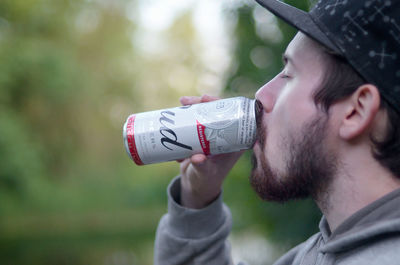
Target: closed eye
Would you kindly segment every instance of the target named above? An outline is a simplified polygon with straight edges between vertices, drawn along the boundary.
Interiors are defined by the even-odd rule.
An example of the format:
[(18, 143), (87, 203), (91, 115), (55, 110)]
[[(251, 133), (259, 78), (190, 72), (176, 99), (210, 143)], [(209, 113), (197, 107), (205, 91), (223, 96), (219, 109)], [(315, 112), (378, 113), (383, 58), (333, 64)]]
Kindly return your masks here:
[(281, 77), (282, 79), (286, 79), (290, 78), (290, 76), (285, 74), (282, 74)]
[(282, 70), (282, 72), (280, 74), (280, 78), (285, 79), (286, 79), (290, 78), (290, 74), (289, 76), (285, 71), (286, 70)]

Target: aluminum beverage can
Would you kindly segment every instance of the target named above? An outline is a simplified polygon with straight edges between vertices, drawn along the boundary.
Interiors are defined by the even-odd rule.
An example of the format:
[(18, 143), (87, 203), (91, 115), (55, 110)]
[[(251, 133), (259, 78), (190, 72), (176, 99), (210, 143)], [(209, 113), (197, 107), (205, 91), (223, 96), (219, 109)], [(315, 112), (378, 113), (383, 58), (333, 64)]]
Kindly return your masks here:
[(195, 154), (201, 153), (209, 155), (228, 153), (251, 148), (256, 140), (256, 125), (255, 100), (243, 97), (235, 97), (210, 102), (134, 114), (128, 117), (123, 127), (123, 139), (125, 148), (130, 158), (138, 165), (143, 165), (187, 158)]

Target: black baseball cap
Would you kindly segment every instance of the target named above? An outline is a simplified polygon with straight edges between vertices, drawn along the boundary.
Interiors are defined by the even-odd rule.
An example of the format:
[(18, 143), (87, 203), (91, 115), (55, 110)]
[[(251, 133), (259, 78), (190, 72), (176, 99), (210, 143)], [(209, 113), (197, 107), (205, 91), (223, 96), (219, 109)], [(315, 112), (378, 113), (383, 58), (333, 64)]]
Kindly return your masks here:
[(304, 11), (277, 0), (255, 0), (262, 6), (286, 22), (316, 41), (345, 58), (352, 67), (368, 82), (375, 85), (379, 88), (381, 96), (400, 114), (400, 0), (319, 0), (309, 12)]

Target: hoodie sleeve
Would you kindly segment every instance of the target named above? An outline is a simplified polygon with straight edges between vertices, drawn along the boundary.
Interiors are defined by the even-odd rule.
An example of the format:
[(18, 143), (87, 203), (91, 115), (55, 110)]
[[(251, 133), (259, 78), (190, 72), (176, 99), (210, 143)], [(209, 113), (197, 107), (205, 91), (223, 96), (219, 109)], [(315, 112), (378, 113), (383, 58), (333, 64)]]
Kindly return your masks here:
[(219, 265), (232, 264), (230, 250), (230, 246), (227, 239), (231, 229), (232, 220), (230, 212), (227, 206), (222, 203), (222, 196), (220, 195), (215, 201), (205, 208), (200, 210), (184, 208), (179, 204), (180, 186), (180, 177), (173, 179), (168, 188), (168, 213), (162, 217), (157, 229), (155, 245), (154, 260), (154, 265), (202, 264)]

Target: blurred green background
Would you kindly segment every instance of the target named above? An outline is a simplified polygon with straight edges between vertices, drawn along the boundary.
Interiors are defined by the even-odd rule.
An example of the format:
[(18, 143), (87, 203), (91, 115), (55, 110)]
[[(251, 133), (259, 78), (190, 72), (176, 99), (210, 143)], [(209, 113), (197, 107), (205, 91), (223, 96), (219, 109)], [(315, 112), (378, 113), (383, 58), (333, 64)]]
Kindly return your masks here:
[[(166, 212), (166, 186), (178, 172), (178, 164), (173, 162), (137, 167), (126, 155), (122, 142), (122, 125), (129, 114), (179, 105), (179, 96), (209, 94), (225, 97), (240, 95), (252, 97), (257, 89), (276, 74), (281, 67), (281, 53), (296, 32), (251, 1), (177, 0), (0, 0), (0, 264), (152, 264), (153, 242), (158, 219)], [(284, 205), (261, 202), (251, 190), (247, 179), (250, 169), (250, 154), (246, 154), (235, 167), (224, 186), (224, 197), (234, 216), (233, 256), (257, 264), (270, 264), (276, 256), (315, 232), (320, 215), (312, 201), (295, 202)], [(288, 1), (304, 10), (308, 8), (308, 0)]]

